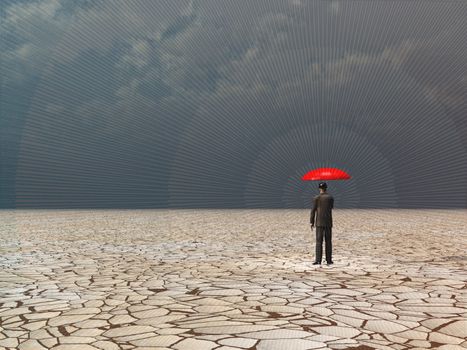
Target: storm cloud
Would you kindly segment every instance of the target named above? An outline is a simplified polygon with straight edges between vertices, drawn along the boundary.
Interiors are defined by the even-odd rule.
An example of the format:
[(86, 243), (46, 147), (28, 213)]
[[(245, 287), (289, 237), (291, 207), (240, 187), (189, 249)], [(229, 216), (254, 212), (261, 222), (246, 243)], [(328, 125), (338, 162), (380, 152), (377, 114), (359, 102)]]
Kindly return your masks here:
[(467, 207), (467, 3), (463, 1), (191, 1), (43, 1), (3, 1), (1, 34), (2, 89), (0, 126), (2, 207), (73, 208), (164, 208), (300, 208), (309, 207), (318, 184), (301, 181), (301, 176), (310, 169), (325, 166), (339, 167), (353, 176), (349, 181), (329, 181), (329, 190), (336, 198), (336, 208), (438, 208)]

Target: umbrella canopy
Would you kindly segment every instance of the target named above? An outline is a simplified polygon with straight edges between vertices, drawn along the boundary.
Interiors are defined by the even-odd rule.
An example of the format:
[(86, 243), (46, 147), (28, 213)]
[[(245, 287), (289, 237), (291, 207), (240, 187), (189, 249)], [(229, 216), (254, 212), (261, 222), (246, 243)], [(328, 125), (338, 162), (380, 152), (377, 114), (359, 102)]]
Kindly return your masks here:
[(307, 173), (303, 175), (302, 180), (342, 180), (349, 179), (351, 178), (349, 174), (348, 174), (344, 171), (337, 168), (319, 168), (312, 170)]

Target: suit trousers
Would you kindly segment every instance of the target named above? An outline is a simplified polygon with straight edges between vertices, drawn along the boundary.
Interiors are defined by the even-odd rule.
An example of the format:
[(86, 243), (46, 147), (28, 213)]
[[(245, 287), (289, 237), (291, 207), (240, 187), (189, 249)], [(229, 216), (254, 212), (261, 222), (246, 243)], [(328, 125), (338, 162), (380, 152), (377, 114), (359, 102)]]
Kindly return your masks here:
[(315, 261), (322, 262), (322, 253), (323, 235), (325, 240), (325, 245), (326, 261), (331, 263), (332, 259), (332, 227), (327, 227), (317, 226), (316, 229), (316, 257)]

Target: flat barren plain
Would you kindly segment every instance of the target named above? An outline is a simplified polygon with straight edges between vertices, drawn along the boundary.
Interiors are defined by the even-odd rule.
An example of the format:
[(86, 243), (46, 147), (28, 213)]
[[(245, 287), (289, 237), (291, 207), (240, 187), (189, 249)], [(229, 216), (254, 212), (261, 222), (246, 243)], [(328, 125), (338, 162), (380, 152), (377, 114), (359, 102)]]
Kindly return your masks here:
[(309, 220), (310, 210), (189, 209), (156, 210), (0, 210), (0, 349), (113, 350), (136, 349), (222, 350), (389, 349), (467, 349), (467, 210), (403, 209), (334, 209), (333, 214), (333, 265), (314, 266), (315, 232), (310, 230)]

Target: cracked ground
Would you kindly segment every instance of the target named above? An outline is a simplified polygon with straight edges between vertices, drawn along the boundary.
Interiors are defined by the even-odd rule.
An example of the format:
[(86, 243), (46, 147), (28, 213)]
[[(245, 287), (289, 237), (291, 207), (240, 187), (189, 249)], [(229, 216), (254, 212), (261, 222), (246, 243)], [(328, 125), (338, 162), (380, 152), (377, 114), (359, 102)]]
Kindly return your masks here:
[(309, 209), (157, 210), (143, 210), (0, 210), (0, 349), (112, 350), (127, 349), (216, 349), (223, 350), (242, 349), (261, 350), (290, 349), (467, 349), (467, 210), (403, 209), (334, 209), (333, 214), (333, 265), (314, 266), (315, 232), (309, 229)]

